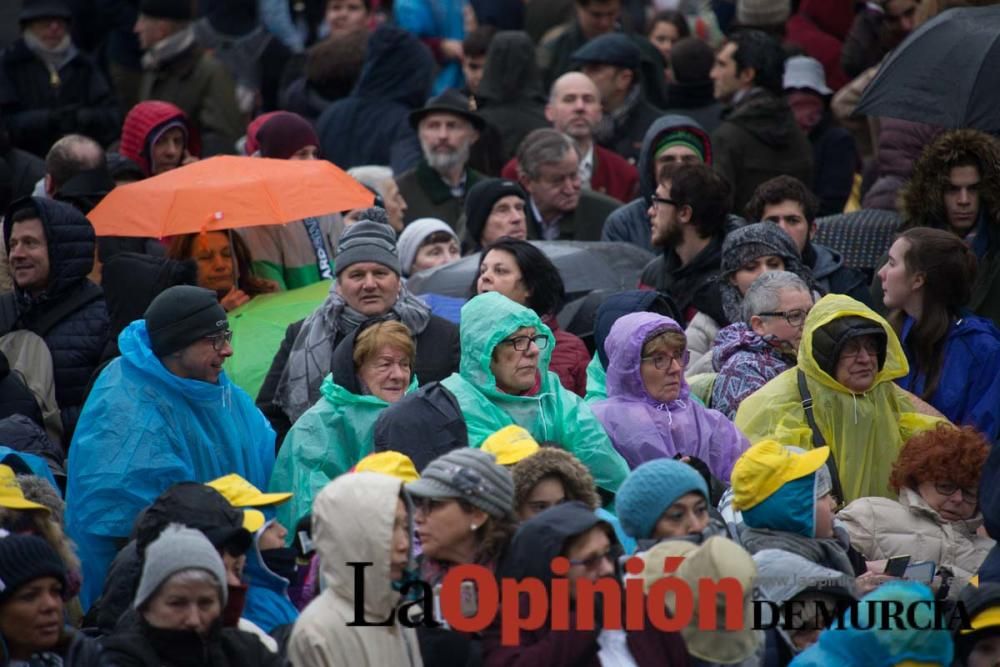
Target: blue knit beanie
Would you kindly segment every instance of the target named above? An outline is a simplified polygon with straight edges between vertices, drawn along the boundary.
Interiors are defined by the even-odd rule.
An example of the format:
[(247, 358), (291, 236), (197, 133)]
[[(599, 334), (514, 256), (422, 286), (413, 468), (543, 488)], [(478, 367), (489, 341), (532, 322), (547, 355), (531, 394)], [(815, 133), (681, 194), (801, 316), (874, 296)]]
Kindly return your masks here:
[(634, 469), (627, 477), (619, 489), (614, 503), (622, 528), (627, 535), (636, 539), (647, 539), (651, 537), (657, 522), (665, 510), (687, 493), (696, 492), (701, 494), (707, 499), (709, 495), (706, 482), (692, 466), (677, 460), (664, 458), (647, 462)]

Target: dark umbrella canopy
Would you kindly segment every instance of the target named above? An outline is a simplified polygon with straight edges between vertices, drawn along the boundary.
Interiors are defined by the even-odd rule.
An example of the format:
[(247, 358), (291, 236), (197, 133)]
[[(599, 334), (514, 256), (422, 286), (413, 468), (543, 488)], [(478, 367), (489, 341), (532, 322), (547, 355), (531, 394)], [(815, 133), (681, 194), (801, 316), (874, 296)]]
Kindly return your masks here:
[(912, 33), (883, 63), (876, 76), (866, 89), (857, 108), (857, 114), (898, 118), (949, 128), (973, 128), (988, 132), (1000, 132), (1000, 76), (997, 69), (1000, 64), (1000, 6), (956, 8), (943, 12)]
[[(654, 257), (648, 251), (627, 243), (561, 241), (532, 242), (546, 254), (560, 272), (568, 298), (578, 297), (594, 290), (610, 290), (633, 289), (638, 283), (642, 268)], [(469, 288), (478, 270), (480, 253), (476, 253), (453, 263), (417, 273), (410, 277), (407, 285), (414, 294), (428, 294), (432, 293), (463, 298), (468, 297)]]

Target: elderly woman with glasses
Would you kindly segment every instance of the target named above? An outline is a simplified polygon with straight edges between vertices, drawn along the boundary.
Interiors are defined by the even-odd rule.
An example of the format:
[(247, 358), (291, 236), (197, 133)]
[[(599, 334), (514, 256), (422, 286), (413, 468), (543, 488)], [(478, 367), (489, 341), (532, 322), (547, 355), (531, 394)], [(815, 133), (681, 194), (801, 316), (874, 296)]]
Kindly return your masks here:
[(684, 377), (688, 356), (683, 329), (673, 320), (665, 316), (642, 312), (623, 316), (615, 322), (604, 344), (608, 358), (607, 377), (608, 399), (592, 404), (592, 408), (610, 436), (615, 447), (632, 468), (655, 458), (687, 456), (703, 461), (715, 477), (728, 483), (730, 472), (736, 460), (749, 445), (746, 439), (725, 416), (717, 411), (705, 408), (690, 397), (690, 390)]
[(805, 319), (814, 302), (813, 296), (807, 284), (794, 273), (783, 271), (772, 271), (763, 274), (755, 280), (745, 294), (742, 306), (743, 315), (742, 320), (726, 327), (719, 332), (712, 349), (712, 362), (717, 375), (712, 388), (711, 406), (733, 420), (741, 401), (782, 372), (795, 364)]
[(890, 485), (898, 494), (898, 500), (877, 497), (859, 498), (837, 514), (850, 536), (852, 546), (871, 561), (909, 554), (912, 563), (933, 561), (939, 572), (946, 571), (954, 575), (951, 591), (953, 598), (977, 571), (994, 544), (994, 540), (978, 534), (984, 520), (977, 501), (980, 473), (988, 455), (990, 445), (986, 437), (971, 427), (958, 428), (940, 424), (936, 429), (911, 437), (903, 447), (892, 469)]

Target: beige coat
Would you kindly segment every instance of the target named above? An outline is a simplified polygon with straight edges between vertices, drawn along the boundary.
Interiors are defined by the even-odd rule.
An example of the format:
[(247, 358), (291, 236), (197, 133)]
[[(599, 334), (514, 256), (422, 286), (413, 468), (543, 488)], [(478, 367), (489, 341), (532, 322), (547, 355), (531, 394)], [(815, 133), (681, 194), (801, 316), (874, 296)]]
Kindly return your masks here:
[(294, 667), (423, 667), (415, 630), (396, 623), (382, 627), (347, 627), (354, 617), (354, 571), (347, 562), (371, 562), (364, 575), (366, 620), (373, 623), (382, 621), (394, 613), (401, 597), (390, 586), (390, 549), (397, 502), (403, 482), (389, 476), (373, 473), (352, 473), (340, 477), (329, 483), (319, 494), (313, 504), (313, 537), (321, 562), (321, 570), (326, 589), (302, 612), (294, 627), (288, 644), (288, 657)]
[(708, 315), (702, 312), (698, 312), (687, 326), (685, 333), (687, 340), (687, 347), (690, 357), (685, 373), (687, 379), (699, 374), (713, 372), (712, 357), (712, 346), (720, 328), (717, 322)]
[(957, 593), (977, 571), (994, 544), (994, 540), (977, 535), (977, 530), (982, 524), (982, 515), (978, 513), (967, 521), (953, 522), (944, 521), (923, 499), (916, 491), (906, 488), (900, 492), (899, 502), (880, 497), (858, 498), (837, 514), (849, 533), (852, 544), (868, 561), (903, 555), (911, 555), (911, 562), (932, 561), (939, 567), (948, 567), (956, 575), (951, 590)]

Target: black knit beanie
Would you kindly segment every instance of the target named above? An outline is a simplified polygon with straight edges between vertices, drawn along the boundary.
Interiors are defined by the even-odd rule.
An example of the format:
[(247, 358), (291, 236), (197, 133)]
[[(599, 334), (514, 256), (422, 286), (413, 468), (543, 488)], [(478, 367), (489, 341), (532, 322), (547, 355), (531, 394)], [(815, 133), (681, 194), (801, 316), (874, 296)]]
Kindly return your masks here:
[(50, 576), (59, 580), (66, 589), (66, 573), (65, 566), (55, 550), (42, 538), (32, 535), (24, 535), (8, 534), (0, 539), (0, 604), (4, 603), (22, 586), (37, 579)]
[(162, 357), (184, 348), (202, 338), (225, 331), (229, 328), (226, 312), (219, 303), (215, 291), (189, 285), (178, 285), (163, 291), (155, 298), (145, 312), (144, 316), (152, 350), (157, 357)]
[(469, 191), (466, 196), (465, 202), (466, 232), (469, 240), (477, 250), (481, 245), (480, 240), (493, 206), (499, 199), (512, 195), (520, 197), (523, 201), (527, 202), (528, 196), (519, 184), (510, 180), (495, 178), (491, 178), (476, 183)]

